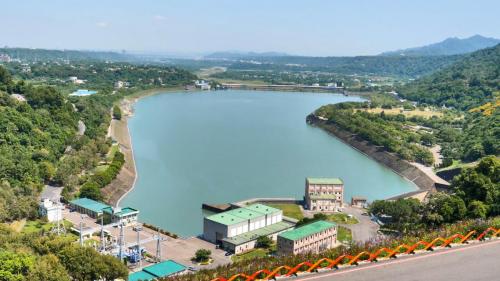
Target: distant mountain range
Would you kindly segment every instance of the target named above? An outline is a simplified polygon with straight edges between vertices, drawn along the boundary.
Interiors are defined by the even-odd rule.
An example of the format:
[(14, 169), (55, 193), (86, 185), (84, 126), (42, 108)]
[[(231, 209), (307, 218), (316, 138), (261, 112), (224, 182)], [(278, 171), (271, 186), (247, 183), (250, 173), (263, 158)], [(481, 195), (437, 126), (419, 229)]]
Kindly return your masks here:
[(494, 46), (500, 43), (500, 39), (484, 37), (480, 35), (475, 35), (468, 38), (461, 39), (456, 37), (448, 38), (443, 41), (436, 43), (424, 46), (393, 51), (385, 52), (379, 55), (384, 56), (426, 56), (449, 55), (463, 54)]
[(291, 55), (285, 53), (279, 52), (249, 52), (227, 51), (223, 51), (221, 52), (215, 52), (204, 56), (204, 59), (224, 59), (229, 60), (248, 59), (255, 58), (276, 57), (289, 56)]

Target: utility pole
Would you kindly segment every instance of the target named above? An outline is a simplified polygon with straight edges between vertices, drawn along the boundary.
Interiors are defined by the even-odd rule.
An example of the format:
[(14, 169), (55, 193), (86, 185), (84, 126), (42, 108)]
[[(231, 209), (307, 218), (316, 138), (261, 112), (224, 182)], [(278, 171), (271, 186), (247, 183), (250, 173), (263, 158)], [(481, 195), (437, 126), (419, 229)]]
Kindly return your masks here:
[(134, 229), (137, 233), (137, 248), (139, 259), (139, 268), (142, 268), (142, 254), (140, 244), (140, 231), (142, 231), (142, 227), (141, 225), (137, 225)]
[(123, 255), (124, 237), (124, 233), (123, 224), (120, 218), (120, 229), (119, 246), (119, 259), (122, 260), (123, 260)]
[(103, 219), (103, 215), (101, 215), (101, 226), (100, 241), (101, 239), (100, 244), (101, 242), (100, 247), (100, 251), (103, 252), (105, 251), (105, 247), (104, 234), (104, 228)]
[(159, 231), (157, 231), (157, 243), (156, 256), (157, 262), (161, 262), (161, 241), (162, 239), (160, 235)]
[(81, 217), (79, 228), (80, 236), (80, 246), (83, 246), (83, 215), (79, 216)]

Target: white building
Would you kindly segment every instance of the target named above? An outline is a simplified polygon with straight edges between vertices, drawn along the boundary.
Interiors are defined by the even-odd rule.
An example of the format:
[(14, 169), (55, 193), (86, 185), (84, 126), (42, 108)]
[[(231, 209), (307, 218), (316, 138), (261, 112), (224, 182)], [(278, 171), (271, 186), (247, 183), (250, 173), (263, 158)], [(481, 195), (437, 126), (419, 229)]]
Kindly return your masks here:
[(47, 218), (47, 221), (51, 222), (55, 222), (59, 220), (62, 220), (62, 206), (60, 203), (56, 203), (48, 199), (42, 199), (39, 206), (39, 214), (42, 216)]
[(210, 84), (207, 81), (203, 80), (196, 80), (195, 82), (195, 86), (196, 88), (200, 88), (202, 90), (210, 90), (211, 88)]

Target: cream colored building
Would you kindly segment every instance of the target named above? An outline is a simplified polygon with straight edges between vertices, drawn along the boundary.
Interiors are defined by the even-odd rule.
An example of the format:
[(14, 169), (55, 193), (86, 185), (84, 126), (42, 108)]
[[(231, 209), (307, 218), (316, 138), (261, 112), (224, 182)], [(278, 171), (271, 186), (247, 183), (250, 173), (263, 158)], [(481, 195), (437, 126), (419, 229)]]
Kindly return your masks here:
[(296, 228), (296, 229), (284, 232), (278, 235), (277, 244), (277, 251), (279, 255), (294, 255), (304, 253), (318, 253), (326, 250), (335, 247), (337, 240), (337, 228), (335, 223), (324, 221), (318, 221)]
[(305, 200), (306, 208), (312, 211), (325, 212), (340, 212), (343, 205), (343, 201), (344, 185), (342, 180), (338, 178), (306, 178), (305, 195)]

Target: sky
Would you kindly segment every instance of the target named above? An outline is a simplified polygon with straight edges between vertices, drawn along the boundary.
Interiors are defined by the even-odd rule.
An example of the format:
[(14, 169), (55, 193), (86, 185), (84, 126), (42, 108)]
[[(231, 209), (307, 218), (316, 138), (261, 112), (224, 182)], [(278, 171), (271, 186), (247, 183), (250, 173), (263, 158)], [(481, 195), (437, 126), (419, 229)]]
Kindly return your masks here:
[(259, 52), (276, 51), (295, 55), (332, 56), (374, 55), (386, 51), (418, 46), (440, 41), (448, 37), (464, 38), (477, 34), (489, 37), (500, 38), (500, 0), (431, 0), (410, 1), (402, 0), (183, 0), (78, 0), (2, 0), (0, 16), (0, 46), (58, 49), (99, 50), (125, 50), (131, 52), (148, 52), (180, 54), (202, 54), (218, 51), (254, 51)]

